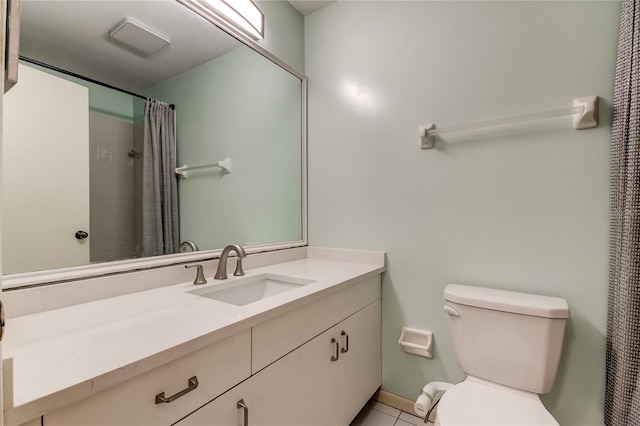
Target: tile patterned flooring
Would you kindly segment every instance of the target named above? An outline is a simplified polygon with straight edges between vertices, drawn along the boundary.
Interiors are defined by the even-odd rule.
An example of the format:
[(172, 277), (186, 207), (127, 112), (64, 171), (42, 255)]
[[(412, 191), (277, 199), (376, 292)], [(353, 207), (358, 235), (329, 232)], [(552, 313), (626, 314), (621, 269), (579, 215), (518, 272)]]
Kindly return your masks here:
[[(365, 406), (353, 421), (350, 426), (425, 426), (423, 419), (412, 414), (401, 411), (393, 407), (372, 400)], [(433, 423), (427, 423), (427, 425), (433, 426)]]

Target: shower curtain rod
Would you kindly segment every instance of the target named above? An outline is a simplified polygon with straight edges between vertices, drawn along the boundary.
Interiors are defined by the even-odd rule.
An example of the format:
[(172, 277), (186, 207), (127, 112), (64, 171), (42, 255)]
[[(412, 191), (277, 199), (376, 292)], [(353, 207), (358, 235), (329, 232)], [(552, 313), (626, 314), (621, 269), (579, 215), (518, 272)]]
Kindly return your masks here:
[[(25, 62), (29, 63), (45, 68), (67, 75), (89, 82), (95, 84), (114, 90), (118, 91), (122, 93), (142, 99), (146, 100), (153, 98), (148, 97), (116, 87), (106, 83), (69, 71), (36, 60), (20, 55), (19, 59)], [(175, 104), (169, 104), (170, 108), (175, 109)]]

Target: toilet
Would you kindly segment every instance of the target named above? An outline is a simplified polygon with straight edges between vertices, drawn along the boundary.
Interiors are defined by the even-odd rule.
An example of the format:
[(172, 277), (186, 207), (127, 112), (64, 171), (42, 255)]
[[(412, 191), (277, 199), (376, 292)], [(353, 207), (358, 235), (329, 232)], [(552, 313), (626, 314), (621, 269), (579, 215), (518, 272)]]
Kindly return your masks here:
[(449, 284), (444, 290), (445, 312), (449, 315), (455, 352), (460, 366), (467, 375), (466, 379), (444, 392), (438, 404), (435, 424), (443, 426), (469, 425), (559, 425), (542, 403), (538, 394), (548, 393), (552, 388), (560, 359), (566, 321), (569, 316), (569, 308), (567, 302), (561, 298), (535, 295), (466, 285)]

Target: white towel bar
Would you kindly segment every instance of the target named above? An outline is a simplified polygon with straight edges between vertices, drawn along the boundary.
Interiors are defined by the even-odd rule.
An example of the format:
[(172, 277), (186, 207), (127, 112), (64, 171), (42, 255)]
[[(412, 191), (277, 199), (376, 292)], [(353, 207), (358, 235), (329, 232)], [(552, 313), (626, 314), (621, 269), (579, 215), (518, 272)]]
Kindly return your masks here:
[(598, 123), (598, 96), (588, 96), (580, 98), (574, 100), (574, 106), (555, 110), (535, 113), (512, 117), (482, 122), (448, 127), (437, 129), (434, 123), (430, 123), (420, 126), (421, 146), (422, 149), (429, 149), (434, 147), (435, 137), (446, 133), (453, 133), (472, 132), (495, 129), (504, 129), (513, 127), (535, 121), (571, 115), (574, 115), (573, 126), (576, 129), (584, 129), (597, 127)]
[(194, 170), (199, 170), (211, 168), (221, 168), (223, 173), (227, 174), (231, 173), (232, 163), (230, 158), (225, 158), (225, 159), (213, 164), (208, 164), (197, 166), (190, 166), (184, 165), (175, 169), (175, 173), (182, 178), (188, 178), (188, 172)]

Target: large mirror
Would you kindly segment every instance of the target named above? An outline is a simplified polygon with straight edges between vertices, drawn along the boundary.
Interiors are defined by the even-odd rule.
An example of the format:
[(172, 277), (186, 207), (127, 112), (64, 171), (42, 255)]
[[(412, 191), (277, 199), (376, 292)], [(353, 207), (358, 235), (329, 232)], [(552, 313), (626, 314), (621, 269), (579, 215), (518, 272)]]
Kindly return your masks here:
[(89, 270), (88, 265), (120, 262), (135, 268), (135, 260), (149, 255), (143, 248), (145, 208), (141, 200), (146, 177), (142, 175), (145, 156), (145, 97), (171, 104), (174, 112), (176, 167), (214, 165), (221, 161), (227, 168), (214, 167), (192, 170), (183, 177), (172, 175), (177, 184), (180, 247), (162, 253), (169, 259), (185, 259), (181, 251), (212, 251), (231, 243), (264, 248), (304, 243), (305, 152), (304, 121), (305, 77), (273, 58), (265, 57), (176, 1), (82, 1), (22, 0), (18, 84), (4, 96), (2, 233), (3, 273), (18, 276), (64, 268)]

